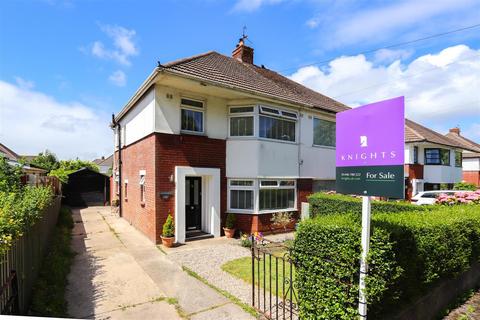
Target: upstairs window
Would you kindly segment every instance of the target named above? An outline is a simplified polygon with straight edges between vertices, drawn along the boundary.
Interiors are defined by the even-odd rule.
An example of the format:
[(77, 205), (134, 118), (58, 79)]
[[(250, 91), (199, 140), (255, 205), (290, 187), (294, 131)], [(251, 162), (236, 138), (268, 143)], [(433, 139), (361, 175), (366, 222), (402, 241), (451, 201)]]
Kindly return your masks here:
[(450, 164), (450, 150), (438, 148), (425, 148), (425, 164), (428, 165), (440, 165), (449, 166)]
[(414, 146), (413, 153), (413, 162), (414, 164), (418, 164), (418, 146)]
[(141, 203), (145, 203), (146, 194), (145, 179), (145, 172), (143, 172), (142, 173), (143, 169), (140, 174), (139, 186), (140, 184), (140, 199)]
[(202, 101), (199, 101), (190, 99), (182, 98), (181, 101), (181, 130), (186, 131), (200, 133), (204, 133), (204, 105)]
[(234, 137), (243, 136), (254, 136), (254, 114), (253, 116), (254, 107), (250, 106), (245, 107), (230, 107), (230, 136)]
[(298, 116), (296, 112), (291, 112), (264, 106), (260, 106), (259, 127), (259, 137), (277, 140), (296, 142), (296, 120)]
[(458, 167), (462, 167), (462, 152), (459, 151), (455, 151), (455, 166)]
[(314, 135), (313, 140), (313, 145), (336, 147), (336, 126), (335, 122), (316, 118), (314, 118), (313, 122), (314, 126), (313, 135)]

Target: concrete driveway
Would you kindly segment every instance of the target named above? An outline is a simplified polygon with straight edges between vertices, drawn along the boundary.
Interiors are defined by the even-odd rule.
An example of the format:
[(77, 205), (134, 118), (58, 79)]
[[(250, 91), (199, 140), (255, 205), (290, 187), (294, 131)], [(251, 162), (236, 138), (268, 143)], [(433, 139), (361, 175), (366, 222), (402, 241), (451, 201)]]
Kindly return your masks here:
[(108, 207), (91, 207), (83, 209), (73, 209), (75, 227), (73, 232), (72, 247), (77, 253), (72, 266), (66, 296), (70, 316), (77, 318), (116, 319), (230, 319), (234, 320), (253, 319), (253, 317), (228, 299), (200, 281), (188, 275), (179, 266), (167, 259), (163, 253), (139, 232), (122, 219), (114, 216)]

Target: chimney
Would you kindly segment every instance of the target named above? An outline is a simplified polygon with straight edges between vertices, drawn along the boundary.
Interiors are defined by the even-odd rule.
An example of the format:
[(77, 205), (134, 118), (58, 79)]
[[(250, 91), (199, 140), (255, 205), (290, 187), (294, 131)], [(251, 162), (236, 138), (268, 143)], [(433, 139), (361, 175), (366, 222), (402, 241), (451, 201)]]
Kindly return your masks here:
[(253, 54), (254, 49), (245, 45), (244, 42), (244, 38), (241, 38), (235, 49), (233, 50), (232, 55), (233, 58), (245, 63), (252, 64), (253, 64), (253, 60), (254, 52)]
[(454, 127), (456, 128), (451, 128), (449, 131), (452, 133), (454, 133), (458, 135), (460, 135), (460, 128), (458, 127)]

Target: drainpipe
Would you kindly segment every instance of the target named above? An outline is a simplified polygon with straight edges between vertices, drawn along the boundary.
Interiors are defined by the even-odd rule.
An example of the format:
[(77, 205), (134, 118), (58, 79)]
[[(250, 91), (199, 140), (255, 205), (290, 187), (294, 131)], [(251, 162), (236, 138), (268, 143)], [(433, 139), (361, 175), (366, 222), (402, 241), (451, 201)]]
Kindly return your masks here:
[(118, 190), (119, 192), (119, 216), (122, 217), (122, 187), (121, 189), (122, 183), (122, 159), (121, 154), (122, 156), (121, 149), (121, 128), (120, 123), (115, 120), (114, 114), (112, 114), (112, 122), (111, 127), (114, 132), (117, 131), (118, 147), (118, 161), (117, 165), (118, 173), (119, 182), (118, 180), (119, 186)]

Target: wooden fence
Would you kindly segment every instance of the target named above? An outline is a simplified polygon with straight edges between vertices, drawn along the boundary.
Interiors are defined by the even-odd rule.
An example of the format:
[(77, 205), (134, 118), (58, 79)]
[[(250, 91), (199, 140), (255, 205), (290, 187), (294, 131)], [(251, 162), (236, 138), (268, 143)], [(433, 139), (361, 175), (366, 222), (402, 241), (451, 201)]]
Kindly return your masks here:
[(29, 307), (33, 287), (35, 284), (48, 244), (49, 239), (57, 221), (61, 203), (61, 196), (56, 196), (51, 206), (46, 209), (41, 219), (36, 222), (21, 238), (17, 239), (8, 252), (0, 256), (0, 314), (13, 314), (26, 315)]

